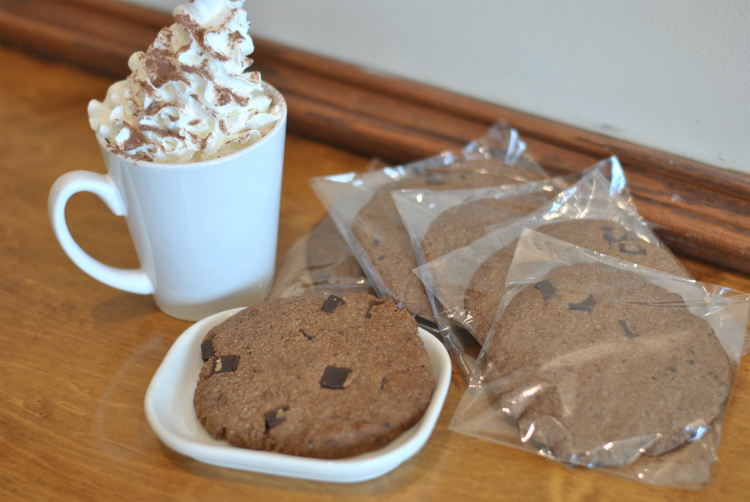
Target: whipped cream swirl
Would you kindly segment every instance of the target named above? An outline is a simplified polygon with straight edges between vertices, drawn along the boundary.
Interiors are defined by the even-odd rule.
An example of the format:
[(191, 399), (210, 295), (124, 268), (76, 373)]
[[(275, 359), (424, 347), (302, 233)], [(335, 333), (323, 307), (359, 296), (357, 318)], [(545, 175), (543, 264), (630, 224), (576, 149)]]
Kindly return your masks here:
[(162, 30), (146, 53), (135, 52), (129, 60), (131, 76), (110, 86), (104, 102), (92, 100), (87, 108), (92, 129), (103, 137), (112, 151), (139, 159), (163, 163), (181, 163), (205, 160), (228, 154), (254, 143), (271, 130), (282, 112), (263, 89), (259, 72), (244, 72), (254, 61), (247, 56), (255, 50), (248, 29), (247, 13), (242, 9), (245, 0), (194, 0), (173, 10), (176, 23)]

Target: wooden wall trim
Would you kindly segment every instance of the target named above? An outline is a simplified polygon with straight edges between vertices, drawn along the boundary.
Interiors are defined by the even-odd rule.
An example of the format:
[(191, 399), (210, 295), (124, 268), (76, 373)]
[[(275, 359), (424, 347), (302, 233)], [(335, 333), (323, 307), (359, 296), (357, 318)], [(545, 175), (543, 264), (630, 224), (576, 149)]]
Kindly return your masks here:
[[(482, 134), (500, 117), (520, 132), (529, 145), (528, 153), (551, 173), (577, 172), (605, 157), (616, 153), (623, 163), (639, 211), (674, 251), (750, 273), (750, 176), (721, 169), (670, 154), (590, 132), (422, 84), (371, 72), (353, 65), (256, 38), (255, 68), (285, 95), (289, 106), (288, 131), (369, 156), (376, 156), (386, 161), (403, 162), (434, 154), (442, 149), (457, 147)], [(133, 52), (146, 49), (160, 28), (173, 22), (171, 15), (112, 0), (1, 0), (0, 5), (0, 40), (7, 45), (67, 61), (120, 79), (129, 73), (126, 61)]]

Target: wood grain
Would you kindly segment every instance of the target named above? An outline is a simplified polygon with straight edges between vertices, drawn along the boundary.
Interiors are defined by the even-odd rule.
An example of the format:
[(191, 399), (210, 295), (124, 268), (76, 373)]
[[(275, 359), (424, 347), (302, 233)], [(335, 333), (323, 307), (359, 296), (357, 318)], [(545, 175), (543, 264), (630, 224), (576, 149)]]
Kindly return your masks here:
[[(66, 257), (51, 232), (46, 210), (47, 195), (56, 177), (77, 168), (104, 173), (104, 165), (87, 121), (86, 106), (91, 96), (103, 96), (112, 79), (1, 48), (0, 66), (14, 70), (0, 72), (0, 257), (0, 457), (0, 496), (1, 500), (182, 501), (235, 500), (314, 501), (348, 500), (369, 501), (461, 500), (556, 501), (745, 501), (750, 490), (750, 369), (746, 361), (741, 365), (728, 411), (711, 485), (700, 492), (655, 488), (581, 469), (572, 469), (517, 450), (451, 432), (448, 427), (463, 390), (456, 374), (434, 433), (423, 450), (392, 473), (367, 483), (344, 485), (300, 481), (209, 466), (180, 455), (160, 443), (146, 422), (142, 403), (149, 382), (172, 342), (191, 324), (168, 317), (156, 309), (151, 297), (118, 292), (86, 276)], [(282, 194), (279, 255), (325, 215), (306, 180), (311, 176), (365, 169), (368, 158), (292, 135), (288, 136)], [(75, 239), (94, 256), (118, 267), (134, 267), (138, 262), (124, 223), (93, 195), (81, 194), (72, 197), (66, 215)], [(750, 276), (695, 260), (682, 260), (699, 279), (750, 291)]]

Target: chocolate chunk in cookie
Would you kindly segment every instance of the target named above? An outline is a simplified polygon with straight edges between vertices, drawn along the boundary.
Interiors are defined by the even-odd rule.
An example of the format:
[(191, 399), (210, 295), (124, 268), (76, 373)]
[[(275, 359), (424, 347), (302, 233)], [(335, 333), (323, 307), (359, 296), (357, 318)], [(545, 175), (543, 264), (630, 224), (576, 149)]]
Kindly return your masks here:
[(574, 310), (585, 311), (591, 313), (593, 309), (594, 303), (595, 303), (593, 295), (589, 294), (583, 301), (576, 303), (569, 303), (568, 306), (569, 310)]
[(287, 406), (283, 406), (279, 408), (265, 413), (265, 420), (266, 428), (269, 429), (281, 424), (286, 420), (286, 413), (291, 409)]
[(337, 308), (345, 303), (343, 299), (334, 295), (330, 295), (325, 301), (322, 305), (321, 310), (328, 313), (333, 313)]
[(237, 369), (239, 362), (239, 356), (235, 355), (225, 355), (213, 359), (212, 370), (213, 368), (212, 374), (217, 374), (233, 372)]
[(542, 293), (544, 300), (549, 300), (556, 297), (557, 295), (556, 291), (552, 285), (548, 280), (544, 280), (539, 282), (535, 284), (535, 288), (539, 290)]
[(320, 381), (320, 386), (331, 389), (342, 389), (345, 387), (345, 383), (352, 370), (347, 368), (340, 368), (332, 366), (327, 366)]
[(634, 338), (639, 335), (630, 330), (630, 329), (627, 324), (627, 321), (623, 320), (620, 320), (619, 323), (623, 329), (624, 333), (627, 338)]
[(201, 356), (204, 363), (212, 356), (215, 355), (212, 344), (210, 340), (201, 343)]
[(383, 305), (385, 302), (375, 300), (371, 305), (370, 308), (366, 314), (365, 317), (367, 318), (371, 318), (372, 316), (371, 312), (373, 308), (379, 305)]
[(619, 243), (619, 252), (630, 255), (644, 255), (645, 251), (642, 245), (637, 243), (629, 243)]

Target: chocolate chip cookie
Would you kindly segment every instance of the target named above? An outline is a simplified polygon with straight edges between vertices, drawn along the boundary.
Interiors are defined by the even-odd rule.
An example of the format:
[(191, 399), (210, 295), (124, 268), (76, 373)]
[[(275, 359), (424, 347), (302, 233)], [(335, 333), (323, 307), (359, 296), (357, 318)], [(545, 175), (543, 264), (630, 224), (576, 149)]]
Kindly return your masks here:
[(455, 250), (469, 245), (486, 234), (485, 227), (504, 222), (527, 215), (541, 206), (556, 194), (549, 192), (542, 192), (499, 199), (478, 199), (449, 209), (440, 214), (431, 224), (421, 244), (426, 263)]
[(428, 368), (428, 354), (418, 334), (415, 321), (409, 314), (400, 310), (390, 298), (377, 299), (367, 294), (353, 294), (342, 298), (291, 297), (269, 301), (245, 309), (208, 332), (202, 345), (203, 365), (194, 397), (195, 409), (200, 422), (214, 438), (225, 438), (231, 445), (301, 456), (332, 459), (351, 456), (380, 448), (418, 421), (429, 404), (435, 381)]
[(358, 212), (354, 232), (360, 262), (378, 291), (401, 302), (407, 311), (434, 322), (434, 316), (423, 284), (411, 271), (418, 266), (410, 239), (390, 192), (399, 189), (428, 188), (434, 190), (447, 190), (493, 186), (537, 180), (545, 176), (540, 172), (510, 167), (501, 162), (483, 160), (456, 163), (444, 168), (433, 168), (424, 173), (390, 183), (377, 190), (370, 202)]
[(662, 455), (705, 433), (719, 415), (727, 398), (734, 371), (725, 351), (710, 325), (687, 309), (682, 297), (653, 284), (640, 275), (598, 263), (579, 263), (553, 269), (543, 280), (520, 291), (511, 301), (498, 320), (492, 339), (485, 350), (490, 369), (483, 382), (498, 396), (497, 408), (517, 422), (521, 440), (563, 461), (578, 465), (617, 467), (630, 463), (642, 455)]
[[(591, 220), (581, 219), (548, 224), (537, 228), (536, 231), (592, 251), (608, 255), (615, 258), (683, 277), (689, 277), (689, 274), (670, 252), (659, 246), (646, 242), (616, 223), (605, 220)], [(471, 327), (474, 336), (480, 344), (484, 343), (493, 320), (505, 291), (505, 281), (516, 249), (517, 239), (493, 254), (476, 270), (465, 292), (464, 307), (473, 320)]]
[(364, 277), (365, 275), (355, 257), (338, 230), (330, 216), (326, 216), (319, 224), (310, 231), (306, 249), (307, 270), (312, 278), (317, 280), (335, 277)]

